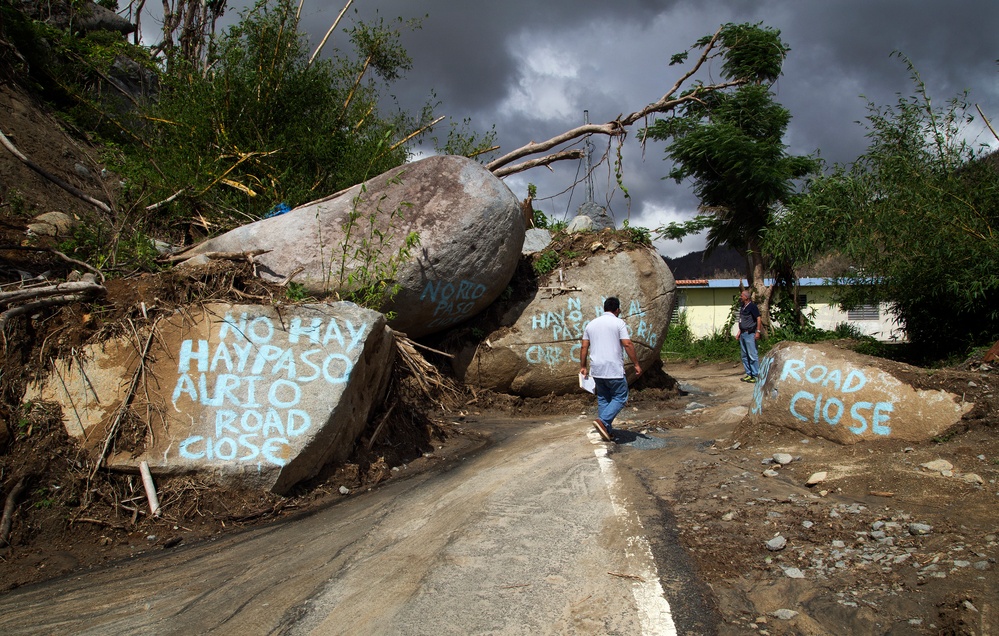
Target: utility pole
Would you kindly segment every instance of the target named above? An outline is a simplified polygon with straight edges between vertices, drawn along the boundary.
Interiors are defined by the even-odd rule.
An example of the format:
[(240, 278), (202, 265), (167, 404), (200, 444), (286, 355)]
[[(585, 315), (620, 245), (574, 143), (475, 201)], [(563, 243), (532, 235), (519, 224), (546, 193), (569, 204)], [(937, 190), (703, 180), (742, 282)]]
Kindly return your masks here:
[[(585, 139), (585, 163), (586, 185), (586, 202), (594, 202), (594, 191), (592, 175), (592, 164), (591, 162), (593, 149), (594, 147), (591, 141), (591, 135), (588, 134)], [(588, 110), (584, 110), (584, 125), (590, 124)]]

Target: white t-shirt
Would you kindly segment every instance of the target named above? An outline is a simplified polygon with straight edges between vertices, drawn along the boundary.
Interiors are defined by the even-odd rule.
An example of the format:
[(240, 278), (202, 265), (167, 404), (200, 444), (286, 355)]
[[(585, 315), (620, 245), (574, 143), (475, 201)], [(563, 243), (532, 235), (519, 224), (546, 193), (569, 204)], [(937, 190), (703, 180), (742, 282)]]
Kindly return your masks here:
[(608, 379), (625, 377), (623, 358), (623, 348), (620, 340), (630, 340), (626, 322), (610, 312), (605, 312), (603, 315), (589, 322), (584, 331), (583, 340), (589, 341), (590, 377)]

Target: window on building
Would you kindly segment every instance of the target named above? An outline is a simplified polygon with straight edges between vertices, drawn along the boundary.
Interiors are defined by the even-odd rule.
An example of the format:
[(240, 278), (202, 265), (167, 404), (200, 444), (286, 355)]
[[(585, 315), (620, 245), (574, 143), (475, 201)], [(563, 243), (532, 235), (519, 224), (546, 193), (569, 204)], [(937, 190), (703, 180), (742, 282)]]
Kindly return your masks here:
[(807, 294), (797, 294), (797, 304), (799, 308), (803, 308), (807, 307), (808, 303), (807, 298)]
[(681, 313), (686, 310), (687, 300), (685, 292), (677, 292), (676, 302), (674, 306), (670, 322), (672, 324), (678, 324), (679, 322)]
[(848, 319), (852, 321), (873, 320), (880, 320), (879, 307), (876, 305), (861, 305), (848, 310)]

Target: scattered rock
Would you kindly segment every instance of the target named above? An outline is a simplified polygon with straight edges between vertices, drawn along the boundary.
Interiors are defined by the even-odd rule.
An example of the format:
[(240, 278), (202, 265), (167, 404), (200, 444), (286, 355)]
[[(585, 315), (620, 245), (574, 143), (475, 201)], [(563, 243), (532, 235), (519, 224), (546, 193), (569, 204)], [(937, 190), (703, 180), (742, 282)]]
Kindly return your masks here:
[(793, 456), (789, 454), (785, 453), (776, 453), (773, 455), (773, 459), (777, 464), (784, 465), (790, 464), (793, 460)]
[(827, 479), (827, 471), (821, 471), (812, 474), (806, 481), (806, 486), (813, 486), (823, 482)]
[(546, 248), (551, 244), (552, 236), (551, 232), (547, 229), (535, 228), (531, 228), (525, 231), (525, 238), (522, 250), (522, 254), (527, 255), (543, 251)]
[[(612, 294), (621, 300), (621, 318), (626, 322), (642, 369), (652, 369), (660, 364), (660, 350), (668, 328), (677, 286), (669, 269), (655, 249), (643, 248), (601, 253), (569, 264), (541, 283), (538, 292), (529, 298), (514, 302), (504, 312), (500, 324), (481, 341), (464, 347), (454, 359), (455, 374), (466, 384), (499, 392), (531, 397), (579, 392), (579, 360), (580, 340), (587, 322), (603, 314), (603, 299)], [(627, 366), (630, 382), (635, 380), (630, 362)]]
[(770, 551), (778, 551), (783, 550), (786, 546), (787, 542), (786, 538), (781, 535), (779, 535), (766, 542), (766, 548)]
[(592, 231), (594, 228), (593, 220), (586, 216), (581, 215), (573, 218), (569, 223), (565, 231), (570, 234)]
[[(196, 474), (223, 487), (259, 488), (283, 495), (301, 481), (314, 477), (323, 467), (344, 461), (387, 390), (394, 352), (393, 339), (382, 314), (347, 302), (283, 307), (215, 303), (188, 307), (155, 323), (155, 333), (135, 334), (149, 343), (142, 372), (158, 381), (147, 383), (131, 396), (130, 409), (137, 413), (157, 413), (148, 419), (149, 441), (132, 448), (119, 446), (106, 460), (110, 469), (136, 473), (141, 462), (146, 461), (154, 475)], [(124, 396), (123, 379), (136, 377), (139, 371), (134, 339), (126, 336), (85, 347), (80, 356), (57, 362), (57, 371), (43, 383), (29, 386), (25, 399), (52, 401), (62, 405), (66, 433), (97, 449), (117, 416)]]
[(908, 530), (911, 535), (916, 536), (926, 535), (932, 533), (932, 526), (926, 524), (920, 523), (909, 523)]
[(590, 219), (592, 223), (591, 227), (595, 230), (608, 229), (615, 229), (615, 224), (614, 220), (608, 213), (607, 209), (594, 202), (584, 202), (577, 210), (577, 218), (582, 217), (586, 217)]
[(71, 236), (73, 231), (78, 223), (73, 217), (61, 212), (49, 212), (37, 216), (33, 219), (33, 223), (29, 224), (27, 228), (29, 233), (40, 236), (49, 236), (59, 238), (65, 238)]
[(938, 459), (919, 465), (923, 468), (929, 471), (942, 473), (945, 471), (952, 471), (954, 467), (949, 461), (942, 459)]
[[(779, 609), (769, 614), (772, 616), (781, 620), (790, 620), (794, 618), (800, 614), (796, 611), (788, 609)], [(794, 578), (804, 578), (802, 577), (791, 577)], [(796, 569), (795, 567), (790, 569)]]

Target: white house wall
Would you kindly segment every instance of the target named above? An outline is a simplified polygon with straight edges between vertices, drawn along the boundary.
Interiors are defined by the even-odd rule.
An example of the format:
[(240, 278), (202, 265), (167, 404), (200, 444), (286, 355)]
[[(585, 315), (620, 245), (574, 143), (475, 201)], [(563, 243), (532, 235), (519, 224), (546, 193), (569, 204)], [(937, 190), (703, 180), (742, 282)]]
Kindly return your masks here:
[[(727, 330), (733, 305), (739, 293), (738, 287), (716, 287), (702, 286), (686, 287), (681, 284), (678, 288), (680, 296), (676, 311), (684, 313), (688, 326), (694, 338), (702, 338)], [(848, 312), (841, 310), (833, 300), (834, 287), (826, 285), (812, 285), (799, 288), (799, 293), (806, 295), (808, 309), (814, 312), (813, 320), (816, 328), (833, 331), (839, 324), (850, 323), (861, 333), (886, 342), (904, 340), (904, 331), (895, 324), (885, 305), (879, 307), (879, 317), (875, 320), (849, 320)]]

